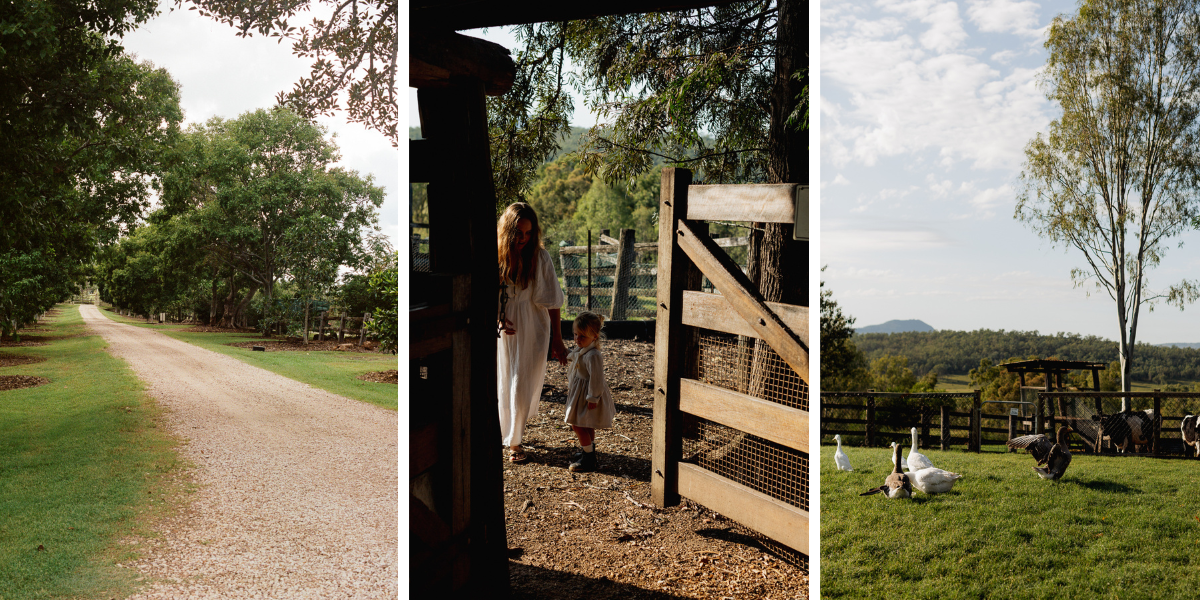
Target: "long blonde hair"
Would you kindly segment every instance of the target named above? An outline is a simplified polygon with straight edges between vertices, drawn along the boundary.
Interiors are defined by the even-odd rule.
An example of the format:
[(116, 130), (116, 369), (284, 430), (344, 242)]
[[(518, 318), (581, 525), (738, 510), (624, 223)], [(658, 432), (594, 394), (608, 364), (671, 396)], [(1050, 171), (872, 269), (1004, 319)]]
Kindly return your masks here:
[[(501, 281), (512, 283), (523, 290), (536, 279), (536, 272), (539, 250), (543, 247), (542, 234), (536, 212), (528, 203), (517, 202), (508, 206), (500, 216), (497, 227), (498, 245), (498, 262)], [(530, 240), (520, 252), (515, 249), (520, 233), (516, 226), (521, 219), (527, 219), (531, 222)]]

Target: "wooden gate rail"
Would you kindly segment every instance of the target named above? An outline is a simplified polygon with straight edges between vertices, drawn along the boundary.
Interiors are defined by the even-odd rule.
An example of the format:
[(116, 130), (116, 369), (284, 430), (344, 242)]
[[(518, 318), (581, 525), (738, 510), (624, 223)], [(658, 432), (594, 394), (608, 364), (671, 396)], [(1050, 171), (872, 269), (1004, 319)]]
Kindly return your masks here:
[[(689, 186), (692, 174), (685, 169), (668, 168), (663, 170), (659, 236), (653, 439), (651, 486), (653, 501), (660, 506), (675, 505), (683, 495), (797, 551), (808, 554), (809, 512), (694, 464), (681, 463), (681, 420), (684, 413), (717, 423), (806, 454), (810, 453), (809, 412), (683, 377), (685, 367), (697, 357), (696, 331), (709, 329), (763, 340), (806, 384), (809, 380), (808, 344), (809, 308), (767, 302), (738, 267), (708, 234), (702, 219), (793, 223), (795, 185)], [(701, 274), (707, 277), (718, 293), (700, 293)]]
[[(830, 392), (821, 394), (820, 409), (820, 435), (862, 435), (866, 446), (874, 446), (880, 443), (878, 428), (882, 426), (901, 428), (919, 427), (918, 443), (930, 448), (936, 442), (943, 451), (958, 442), (965, 443), (969, 451), (979, 452), (981, 444), (987, 443), (982, 440), (982, 433), (991, 431), (981, 427), (981, 420), (989, 417), (981, 412), (980, 391), (970, 392), (891, 393), (875, 392)], [(877, 405), (876, 398), (909, 398), (914, 397), (948, 399), (972, 399), (972, 408), (970, 412), (951, 411), (949, 406), (944, 405), (934, 408), (893, 407)], [(833, 410), (852, 410), (865, 412), (865, 418), (826, 417), (825, 412)], [(863, 430), (833, 429), (826, 424), (862, 424)], [(864, 404), (841, 404), (828, 401), (842, 398), (865, 398)], [(937, 437), (930, 435), (932, 416), (936, 412), (939, 416)], [(964, 426), (950, 424), (953, 417), (967, 418), (968, 424)], [(952, 431), (967, 431), (967, 438), (954, 437)], [(900, 438), (902, 434), (881, 434), (889, 438)], [(887, 419), (878, 418), (880, 413), (888, 413), (891, 418)], [(912, 433), (907, 433), (902, 436), (908, 438)]]

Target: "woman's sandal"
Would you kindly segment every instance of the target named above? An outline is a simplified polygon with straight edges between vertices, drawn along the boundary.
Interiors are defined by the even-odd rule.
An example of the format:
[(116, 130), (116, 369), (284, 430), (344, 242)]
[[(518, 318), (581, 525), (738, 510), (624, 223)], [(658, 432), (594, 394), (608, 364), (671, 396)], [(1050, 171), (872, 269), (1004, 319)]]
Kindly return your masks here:
[(508, 458), (509, 462), (516, 464), (524, 463), (529, 459), (522, 448), (515, 449), (509, 448), (508, 453)]

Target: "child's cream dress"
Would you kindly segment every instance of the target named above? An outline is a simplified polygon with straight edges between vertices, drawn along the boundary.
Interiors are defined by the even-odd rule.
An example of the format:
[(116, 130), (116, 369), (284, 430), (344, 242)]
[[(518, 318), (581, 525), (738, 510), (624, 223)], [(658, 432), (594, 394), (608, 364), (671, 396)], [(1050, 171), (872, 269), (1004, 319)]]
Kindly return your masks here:
[[(611, 428), (615, 410), (615, 405), (609, 388), (605, 380), (601, 354), (597, 346), (597, 341), (593, 341), (589, 346), (572, 350), (569, 357), (565, 422), (578, 427), (601, 429)], [(596, 403), (596, 408), (588, 408), (589, 401)]]

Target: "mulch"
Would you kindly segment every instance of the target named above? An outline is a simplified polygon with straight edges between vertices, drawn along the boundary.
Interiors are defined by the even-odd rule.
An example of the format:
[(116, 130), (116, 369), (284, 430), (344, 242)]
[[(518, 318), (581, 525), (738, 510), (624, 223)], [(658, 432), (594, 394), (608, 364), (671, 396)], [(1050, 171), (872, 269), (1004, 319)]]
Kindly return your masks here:
[[(251, 348), (255, 346), (263, 346), (267, 352), (284, 351), (341, 351), (359, 353), (375, 352), (375, 350), (354, 345), (349, 342), (344, 342), (340, 344), (335, 340), (331, 341), (310, 341), (307, 345), (302, 341), (274, 340), (262, 340), (258, 341), (240, 342), (231, 343), (232, 346), (243, 348)], [(341, 347), (347, 344), (352, 344), (347, 347)]]
[(591, 473), (572, 473), (566, 468), (579, 445), (572, 430), (563, 421), (567, 385), (565, 368), (550, 362), (538, 413), (526, 429), (525, 447), (529, 462), (517, 465), (504, 461), (504, 508), (508, 542), (510, 579), (515, 597), (542, 600), (588, 597), (592, 600), (630, 600), (747, 598), (808, 599), (808, 565), (797, 565), (773, 550), (768, 542), (728, 518), (686, 499), (675, 507), (655, 507), (650, 497), (653, 410), (654, 344), (613, 339), (602, 343), (605, 372), (618, 411), (612, 429), (596, 431), (600, 469)]
[(10, 354), (0, 354), (0, 368), (21, 365), (38, 363), (47, 360), (45, 357), (28, 355)]
[(19, 375), (6, 375), (0, 377), (0, 391), (28, 388), (34, 387), (50, 383), (49, 379), (42, 377)]
[(398, 370), (394, 369), (390, 370), (375, 372), (369, 372), (359, 376), (358, 379), (371, 382), (379, 383), (398, 384)]

